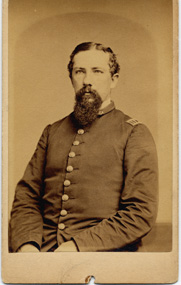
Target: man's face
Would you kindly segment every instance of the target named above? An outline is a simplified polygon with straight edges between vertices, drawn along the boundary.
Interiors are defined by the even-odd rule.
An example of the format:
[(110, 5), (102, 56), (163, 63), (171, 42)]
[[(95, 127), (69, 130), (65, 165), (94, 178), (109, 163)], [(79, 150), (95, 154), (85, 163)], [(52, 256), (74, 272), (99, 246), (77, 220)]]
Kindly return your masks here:
[[(109, 54), (102, 51), (94, 50), (88, 50), (86, 51), (82, 51), (75, 55), (73, 60), (74, 64), (73, 63), (72, 78), (72, 83), (76, 94), (81, 88), (88, 86), (87, 92), (87, 96), (89, 96), (89, 88), (96, 91), (100, 96), (103, 102), (110, 97), (111, 89), (115, 87), (118, 79), (118, 74), (111, 76), (109, 64)], [(91, 101), (91, 97), (89, 100)]]

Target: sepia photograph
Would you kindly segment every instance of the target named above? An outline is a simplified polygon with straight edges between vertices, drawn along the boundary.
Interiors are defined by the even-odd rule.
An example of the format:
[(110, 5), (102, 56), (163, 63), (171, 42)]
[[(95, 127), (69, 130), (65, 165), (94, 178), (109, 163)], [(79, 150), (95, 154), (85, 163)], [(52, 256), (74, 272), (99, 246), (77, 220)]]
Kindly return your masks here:
[(94, 276), (96, 283), (172, 283), (178, 280), (178, 193), (177, 176), (178, 166), (177, 133), (178, 124), (177, 99), (178, 85), (177, 63), (178, 59), (177, 40), (178, 4), (176, 0), (38, 0), (4, 0), (3, 5), (3, 176), (2, 208), (3, 212), (2, 227), (2, 275), (4, 283), (86, 283), (90, 276)]

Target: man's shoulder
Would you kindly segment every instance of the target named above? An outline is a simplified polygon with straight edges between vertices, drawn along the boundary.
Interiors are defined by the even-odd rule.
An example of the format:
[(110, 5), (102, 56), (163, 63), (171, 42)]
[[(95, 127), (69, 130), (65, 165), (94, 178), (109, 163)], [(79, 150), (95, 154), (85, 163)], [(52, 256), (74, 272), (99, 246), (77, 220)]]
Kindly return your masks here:
[(69, 114), (66, 116), (58, 120), (53, 123), (52, 122), (52, 126), (56, 126), (55, 127), (60, 125), (64, 122), (69, 121), (72, 114), (73, 113)]
[(115, 114), (121, 118), (121, 131), (122, 133), (126, 133), (128, 137), (130, 137), (133, 141), (134, 142), (138, 141), (138, 142), (142, 141), (142, 143), (144, 143), (148, 145), (155, 145), (153, 137), (148, 127), (143, 123), (137, 119), (129, 116), (128, 115), (123, 113), (122, 111), (115, 109)]
[(51, 134), (55, 134), (58, 130), (67, 129), (69, 125), (71, 128), (72, 123), (71, 122), (71, 117), (72, 113), (52, 123), (48, 124), (45, 128), (43, 132), (43, 134), (50, 136)]
[(55, 129), (59, 127), (60, 126), (65, 123), (65, 124), (70, 122), (72, 113), (56, 121), (49, 125), (51, 129)]
[(118, 109), (115, 109), (115, 114), (121, 123), (128, 127), (134, 127), (140, 124), (142, 124), (139, 120), (130, 116), (126, 114), (122, 111)]

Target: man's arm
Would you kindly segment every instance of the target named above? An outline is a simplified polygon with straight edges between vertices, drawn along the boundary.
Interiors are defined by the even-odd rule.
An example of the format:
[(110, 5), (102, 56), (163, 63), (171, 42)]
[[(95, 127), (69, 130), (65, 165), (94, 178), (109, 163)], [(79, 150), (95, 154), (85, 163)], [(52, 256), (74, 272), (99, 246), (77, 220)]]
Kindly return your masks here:
[[(26, 248), (31, 249), (35, 244), (37, 249), (41, 247), (42, 240), (43, 222), (41, 211), (41, 194), (43, 182), (44, 171), (46, 152), (48, 132), (49, 125), (45, 129), (38, 143), (37, 147), (33, 156), (26, 169), (23, 177), (18, 184), (16, 188), (14, 201), (11, 214), (10, 227), (10, 247), (12, 251), (16, 252), (17, 250), (22, 252)], [(32, 243), (33, 241), (34, 245), (27, 245), (27, 243)]]
[(144, 125), (141, 124), (134, 127), (128, 139), (124, 155), (124, 165), (123, 165), (125, 177), (124, 187), (121, 194), (120, 205), (120, 210), (108, 219), (102, 220), (99, 224), (84, 231), (72, 238), (80, 251), (105, 251), (118, 249), (135, 242), (148, 233), (152, 227), (153, 223), (155, 222), (157, 211), (157, 197), (158, 179), (157, 156), (154, 142), (150, 133)]
[(78, 250), (78, 249), (74, 241), (68, 241), (63, 243), (53, 252), (77, 252)]
[(23, 253), (24, 252), (39, 252), (39, 248), (38, 250), (37, 245), (32, 242), (30, 242), (25, 244), (24, 244), (19, 247), (21, 248), (18, 248), (17, 252)]

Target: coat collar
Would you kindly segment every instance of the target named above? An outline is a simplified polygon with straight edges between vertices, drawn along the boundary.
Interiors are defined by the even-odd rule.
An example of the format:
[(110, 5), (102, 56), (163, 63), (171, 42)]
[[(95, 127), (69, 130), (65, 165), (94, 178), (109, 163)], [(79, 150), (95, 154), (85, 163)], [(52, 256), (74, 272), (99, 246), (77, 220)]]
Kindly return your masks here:
[(101, 116), (113, 110), (114, 108), (115, 110), (115, 105), (113, 101), (112, 101), (104, 108), (99, 110), (98, 115), (99, 116)]

